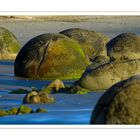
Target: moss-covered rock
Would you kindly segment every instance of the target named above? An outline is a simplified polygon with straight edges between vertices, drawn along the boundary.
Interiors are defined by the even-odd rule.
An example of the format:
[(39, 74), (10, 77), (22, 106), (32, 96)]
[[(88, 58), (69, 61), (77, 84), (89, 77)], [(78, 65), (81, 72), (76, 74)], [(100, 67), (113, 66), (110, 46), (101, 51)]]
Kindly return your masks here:
[(92, 115), (91, 122), (93, 124), (140, 124), (140, 91), (140, 76), (135, 76), (135, 77), (122, 81), (116, 84), (106, 91), (103, 95), (99, 100), (94, 110)]
[(11, 94), (24, 94), (30, 92), (26, 89), (20, 88), (19, 89), (13, 90), (9, 93)]
[(137, 35), (133, 33), (123, 33), (119, 35), (111, 40), (107, 45), (107, 50), (108, 56), (112, 59), (110, 60), (115, 60), (119, 61), (123, 60), (140, 59), (140, 37)]
[(42, 113), (47, 112), (47, 110), (42, 108), (39, 108), (34, 112), (38, 113)]
[(84, 88), (82, 88), (79, 86), (72, 86), (68, 88), (67, 92), (73, 94), (87, 94), (92, 91), (89, 90)]
[(65, 86), (63, 82), (64, 81), (62, 81), (58, 79), (55, 80), (48, 85), (42, 88), (41, 92), (43, 92), (49, 94), (53, 92), (54, 89), (57, 93), (58, 92), (60, 88), (65, 88)]
[(34, 112), (33, 111), (30, 107), (22, 105), (18, 108), (17, 114), (26, 114)]
[(8, 115), (7, 111), (5, 110), (0, 110), (0, 117)]
[(38, 92), (34, 91), (29, 93), (24, 97), (23, 102), (25, 104), (29, 104), (44, 103), (48, 103), (48, 104), (56, 102), (55, 101), (55, 99), (50, 95), (46, 93), (39, 91), (41, 92)]
[(72, 29), (68, 29), (61, 32), (60, 33), (65, 35), (77, 41), (81, 46), (84, 51), (88, 56), (91, 60), (91, 62), (93, 58), (94, 60), (94, 57), (101, 56), (99, 55), (107, 56), (106, 48), (106, 44), (109, 40), (109, 38), (105, 35), (102, 33), (98, 33), (94, 31), (90, 31), (85, 29), (75, 28), (70, 28)]
[(79, 44), (75, 41), (63, 35), (59, 34), (43, 34), (32, 39), (22, 48), (16, 58), (15, 63), (15, 75), (20, 77), (24, 77), (34, 79), (75, 79), (79, 78), (84, 71), (87, 65), (89, 65), (89, 60), (85, 55)]
[(5, 59), (3, 60), (11, 59), (15, 59), (17, 54), (18, 53), (20, 49), (20, 45), (16, 38), (11, 32), (6, 29), (2, 27), (0, 27), (0, 59)]
[(18, 108), (12, 108), (8, 110), (7, 111), (8, 115), (14, 115), (18, 113)]
[(81, 78), (73, 84), (81, 86), (83, 88), (90, 89), (88, 90), (94, 91), (101, 90), (105, 90), (107, 89), (116, 83), (126, 79), (130, 77), (135, 75), (140, 74), (140, 59), (136, 59), (138, 60), (130, 60), (122, 62), (117, 62), (119, 63), (113, 62), (107, 63), (98, 67), (94, 69), (90, 72), (86, 74), (83, 74)]

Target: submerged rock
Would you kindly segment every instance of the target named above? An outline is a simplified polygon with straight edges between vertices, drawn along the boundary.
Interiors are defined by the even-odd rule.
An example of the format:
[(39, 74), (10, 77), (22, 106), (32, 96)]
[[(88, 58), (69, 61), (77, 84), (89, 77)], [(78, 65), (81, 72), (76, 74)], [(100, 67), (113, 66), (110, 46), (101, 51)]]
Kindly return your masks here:
[(26, 114), (34, 112), (33, 111), (30, 107), (22, 105), (21, 105), (18, 110), (17, 113), (18, 114)]
[(26, 89), (20, 88), (19, 89), (13, 90), (9, 93), (11, 94), (24, 94), (30, 92)]
[(0, 117), (6, 116), (9, 115), (19, 115), (23, 114), (36, 113), (40, 113), (47, 112), (47, 110), (42, 108), (39, 108), (35, 110), (37, 111), (33, 111), (33, 109), (27, 106), (22, 105), (18, 108), (15, 108), (15, 107), (8, 110), (0, 110)]
[(38, 113), (42, 113), (47, 112), (47, 110), (42, 108), (39, 108), (34, 112)]
[(116, 60), (118, 61), (123, 60), (140, 59), (140, 36), (137, 35), (133, 33), (123, 33), (119, 35), (111, 40), (107, 45), (107, 51), (108, 55), (111, 59), (112, 60)]
[(91, 60), (98, 56), (102, 55), (103, 56), (107, 56), (106, 48), (106, 44), (109, 40), (109, 38), (105, 35), (102, 33), (98, 33), (93, 31), (85, 30), (87, 29), (74, 28), (70, 28), (72, 29), (68, 29), (60, 32), (60, 33), (65, 35), (75, 40), (80, 44), (86, 55), (88, 55), (88, 56)]
[(91, 122), (93, 124), (140, 124), (140, 91), (140, 76), (136, 76), (131, 78), (120, 82), (116, 84), (106, 91), (103, 95), (99, 100), (98, 103), (97, 103), (92, 115)]
[(5, 60), (11, 59), (15, 59), (17, 54), (19, 51), (21, 46), (20, 45), (16, 38), (11, 32), (6, 29), (2, 27), (0, 27), (0, 59)]
[(87, 74), (83, 74), (81, 78), (73, 84), (80, 86), (80, 87), (88, 89), (92, 91), (102, 90), (106, 90), (107, 89), (116, 83), (126, 79), (130, 77), (135, 75), (140, 74), (140, 59), (136, 60), (131, 60), (117, 63), (115, 62), (111, 62), (100, 66), (94, 69), (90, 72)]
[(8, 115), (7, 111), (4, 110), (0, 110), (0, 117)]
[(23, 46), (16, 58), (15, 63), (15, 75), (20, 77), (24, 77), (34, 79), (74, 79), (79, 78), (89, 64), (89, 60), (85, 55), (79, 44), (75, 41), (63, 35), (59, 34), (43, 34), (32, 39)]
[(14, 115), (18, 113), (18, 108), (13, 108), (11, 109), (10, 109), (7, 111), (8, 115)]
[(22, 114), (26, 114), (34, 112), (33, 111), (30, 107), (22, 105), (18, 108), (15, 108), (15, 107), (8, 110), (0, 110), (0, 115), (1, 117), (4, 116), (11, 115)]

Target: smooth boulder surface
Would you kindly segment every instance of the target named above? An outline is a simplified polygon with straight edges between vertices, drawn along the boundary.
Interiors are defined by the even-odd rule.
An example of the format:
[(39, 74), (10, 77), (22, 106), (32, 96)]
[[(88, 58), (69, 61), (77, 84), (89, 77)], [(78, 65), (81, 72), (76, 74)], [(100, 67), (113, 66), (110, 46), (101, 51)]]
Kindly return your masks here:
[(0, 59), (3, 60), (15, 59), (17, 54), (19, 51), (21, 47), (20, 44), (16, 38), (11, 32), (6, 29), (2, 27), (0, 27)]
[(81, 78), (73, 84), (80, 86), (80, 87), (88, 89), (92, 91), (103, 90), (105, 90), (109, 88), (116, 83), (129, 78), (129, 77), (140, 74), (140, 59), (136, 59), (138, 60), (132, 60), (121, 62), (118, 63), (114, 62), (107, 63), (96, 68), (92, 70), (92, 71), (85, 75), (84, 73)]
[(91, 123), (94, 124), (140, 124), (140, 83), (140, 76), (135, 76), (133, 77), (128, 79), (120, 82), (116, 84), (106, 91), (99, 100), (93, 112), (91, 119)]
[(89, 64), (89, 59), (88, 59), (78, 43), (75, 41), (63, 35), (59, 34), (51, 34), (47, 33), (49, 34), (44, 34), (36, 37), (27, 42), (20, 51), (16, 58), (15, 63), (15, 75), (21, 77), (29, 78), (34, 79), (74, 79), (79, 78)]
[(100, 67), (100, 66), (105, 64), (109, 62), (110, 60), (110, 58), (109, 57), (101, 56), (97, 56), (99, 57), (95, 57), (92, 62), (86, 69), (86, 70), (83, 75), (85, 75), (91, 72), (98, 67)]
[(114, 38), (108, 43), (107, 44), (107, 53), (110, 58), (110, 59), (114, 61), (115, 60), (119, 61), (123, 60), (140, 59), (140, 36), (137, 35), (133, 33), (123, 33)]
[(81, 46), (85, 53), (91, 60), (91, 61), (96, 57), (101, 55), (106, 56), (107, 56), (106, 45), (106, 44), (109, 40), (109, 37), (105, 35), (102, 33), (98, 33), (94, 31), (90, 31), (85, 29), (75, 28), (70, 28), (72, 29), (68, 29), (60, 32), (60, 33), (65, 35), (77, 41)]

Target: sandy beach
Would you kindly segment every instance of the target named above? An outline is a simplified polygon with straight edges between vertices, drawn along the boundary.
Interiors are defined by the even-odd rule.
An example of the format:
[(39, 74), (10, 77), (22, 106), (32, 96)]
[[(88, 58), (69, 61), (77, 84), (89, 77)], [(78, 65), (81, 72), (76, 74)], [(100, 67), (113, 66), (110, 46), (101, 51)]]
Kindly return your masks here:
[[(59, 16), (61, 17), (56, 16), (40, 17), (34, 17), (31, 16), (22, 18), (21, 17), (15, 18), (0, 18), (0, 26), (4, 27), (10, 30), (17, 38), (22, 45), (23, 45), (32, 38), (41, 34), (48, 33), (57, 33), (63, 30), (70, 28), (82, 28), (104, 33), (110, 37), (111, 38), (112, 38), (123, 32), (133, 32), (139, 34), (140, 34), (140, 17), (138, 16), (80, 16), (74, 17), (76, 16), (69, 16), (71, 17), (63, 16)], [(31, 19), (28, 17), (32, 17)]]

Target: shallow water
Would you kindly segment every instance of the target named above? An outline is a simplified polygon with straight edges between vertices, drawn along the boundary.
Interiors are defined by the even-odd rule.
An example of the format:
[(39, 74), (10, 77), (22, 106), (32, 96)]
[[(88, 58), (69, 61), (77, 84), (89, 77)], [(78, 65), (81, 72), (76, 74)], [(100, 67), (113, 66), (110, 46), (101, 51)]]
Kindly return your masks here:
[[(19, 115), (12, 115), (1, 117), (0, 118), (0, 124), (89, 124), (90, 122), (90, 118), (94, 107), (102, 93), (91, 93), (86, 95), (70, 94), (66, 94), (62, 93), (64, 94), (55, 94), (53, 95), (56, 101), (56, 103), (52, 104), (31, 104), (27, 105), (29, 106), (34, 110), (40, 107), (48, 110), (48, 112), (46, 113), (39, 113)], [(19, 94), (21, 95), (15, 94), (9, 94), (10, 91), (14, 89), (21, 88), (31, 89), (32, 85), (38, 88), (40, 88), (44, 86), (50, 82), (51, 81), (43, 80), (31, 80), (20, 78), (15, 77), (14, 74), (14, 62), (12, 61), (0, 61), (0, 109), (9, 109), (13, 107), (18, 107), (22, 104), (22, 100), (25, 95), (26, 94)], [(66, 84), (70, 84), (74, 82), (75, 81), (65, 81)]]

